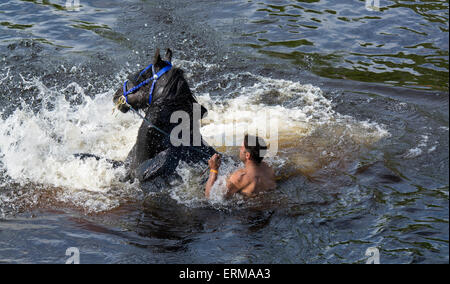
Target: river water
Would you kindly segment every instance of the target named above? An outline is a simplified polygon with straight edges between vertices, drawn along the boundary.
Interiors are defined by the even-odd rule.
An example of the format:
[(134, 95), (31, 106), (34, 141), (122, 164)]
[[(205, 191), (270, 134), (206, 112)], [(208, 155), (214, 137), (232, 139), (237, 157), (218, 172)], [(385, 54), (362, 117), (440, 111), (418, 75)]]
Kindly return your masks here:
[[(79, 248), (81, 263), (365, 263), (367, 248), (378, 248), (381, 263), (449, 263), (449, 163), (448, 68), (449, 52), (448, 1), (381, 1), (378, 11), (365, 9), (365, 1), (212, 0), (176, 1), (114, 1), (80, 0), (80, 7), (66, 6), (66, 0), (13, 0), (0, 2), (0, 219), (0, 263), (65, 263), (67, 247)], [(268, 119), (277, 129), (277, 154), (266, 159), (275, 169), (278, 181), (277, 191), (250, 201), (237, 197), (227, 201), (222, 197), (226, 174), (236, 169), (231, 159), (225, 160), (211, 200), (204, 199), (199, 182), (202, 169), (180, 164), (176, 170), (182, 179), (156, 192), (146, 193), (136, 184), (121, 183), (125, 168), (114, 169), (104, 160), (76, 160), (71, 154), (85, 152), (122, 161), (133, 146), (141, 120), (131, 114), (112, 114), (112, 96), (128, 74), (148, 65), (156, 47), (173, 49), (175, 66), (182, 68), (193, 92), (210, 113), (203, 121), (201, 131), (208, 142), (239, 136), (250, 127), (256, 127)], [(238, 147), (217, 147), (221, 151), (236, 157)]]

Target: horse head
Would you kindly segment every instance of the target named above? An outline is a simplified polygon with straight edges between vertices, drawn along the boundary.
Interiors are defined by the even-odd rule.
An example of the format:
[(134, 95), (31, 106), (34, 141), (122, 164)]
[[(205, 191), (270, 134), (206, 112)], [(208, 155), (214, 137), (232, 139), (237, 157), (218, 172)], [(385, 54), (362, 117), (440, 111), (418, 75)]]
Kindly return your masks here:
[[(118, 109), (122, 112), (125, 113), (129, 111), (131, 106), (136, 110), (145, 108), (152, 103), (149, 99), (150, 89), (153, 82), (150, 82), (134, 92), (127, 95), (127, 104), (118, 104), (119, 99), (124, 98), (124, 93), (144, 82), (147, 80), (151, 80), (154, 72), (156, 73), (160, 71), (165, 67), (169, 66), (172, 59), (172, 51), (168, 48), (166, 52), (165, 61), (161, 59), (159, 47), (155, 53), (152, 65), (133, 74), (128, 77), (126, 83), (123, 87), (118, 89), (113, 98), (114, 104), (118, 105)], [(155, 85), (156, 89), (152, 91), (155, 94), (160, 95), (168, 81), (167, 76), (163, 76), (158, 79), (158, 84)], [(156, 100), (156, 102), (162, 100)]]
[[(167, 49), (164, 60), (161, 58), (159, 49), (157, 49), (154, 56), (152, 65), (149, 66), (131, 75), (121, 88), (117, 90), (113, 98), (113, 101), (121, 112), (126, 113), (132, 108), (135, 112), (141, 109), (145, 111), (145, 118), (139, 130), (136, 143), (128, 156), (127, 161), (132, 170), (141, 167), (146, 164), (149, 164), (149, 160), (154, 159), (159, 161), (162, 157), (155, 157), (169, 149), (172, 154), (176, 153), (177, 159), (184, 159), (188, 157), (187, 161), (206, 161), (207, 156), (200, 157), (192, 153), (192, 145), (188, 146), (184, 145), (175, 147), (171, 144), (170, 137), (163, 133), (170, 133), (176, 125), (171, 122), (171, 116), (176, 112), (182, 111), (188, 114), (190, 121), (190, 137), (192, 142), (194, 133), (200, 133), (198, 129), (192, 129), (199, 123), (194, 123), (194, 119), (201, 119), (208, 111), (201, 105), (199, 117), (194, 117), (193, 113), (197, 102), (190, 89), (181, 69), (172, 67), (171, 63), (172, 55), (172, 51)], [(207, 153), (212, 155), (216, 152), (201, 139), (202, 143), (198, 148), (202, 148)]]

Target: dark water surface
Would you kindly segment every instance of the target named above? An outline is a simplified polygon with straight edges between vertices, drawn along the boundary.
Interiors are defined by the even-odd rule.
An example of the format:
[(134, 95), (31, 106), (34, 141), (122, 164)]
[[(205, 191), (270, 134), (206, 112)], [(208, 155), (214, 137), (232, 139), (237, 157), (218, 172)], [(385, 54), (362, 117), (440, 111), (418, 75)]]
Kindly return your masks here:
[[(448, 68), (449, 52), (448, 1), (380, 1), (380, 11), (367, 11), (364, 1), (291, 1), (285, 0), (237, 1), (111, 1), (81, 0), (80, 10), (66, 9), (66, 0), (14, 0), (0, 2), (0, 203), (0, 263), (65, 263), (67, 247), (79, 247), (82, 263), (365, 263), (367, 247), (379, 248), (382, 263), (449, 263), (449, 163)], [(115, 159), (123, 159), (133, 144), (139, 119), (130, 115), (111, 115), (111, 97), (127, 74), (148, 65), (156, 47), (174, 49), (174, 64), (184, 69), (190, 86), (201, 102), (220, 117), (207, 123), (202, 133), (211, 134), (233, 114), (245, 122), (257, 121), (257, 113), (268, 109), (281, 118), (278, 156), (267, 161), (274, 166), (279, 179), (277, 191), (247, 204), (240, 199), (206, 201), (195, 178), (198, 171), (180, 165), (178, 169), (184, 183), (172, 185), (157, 193), (144, 194), (137, 184), (129, 185), (119, 182), (121, 171), (95, 161), (81, 162), (69, 158), (73, 153), (88, 152)], [(237, 149), (221, 149), (235, 155)]]

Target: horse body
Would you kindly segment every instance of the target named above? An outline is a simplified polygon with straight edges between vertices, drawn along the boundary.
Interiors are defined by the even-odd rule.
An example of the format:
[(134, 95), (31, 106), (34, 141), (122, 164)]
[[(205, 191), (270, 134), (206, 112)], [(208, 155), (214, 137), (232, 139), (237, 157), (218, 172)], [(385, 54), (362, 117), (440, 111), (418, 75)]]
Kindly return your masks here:
[[(170, 137), (153, 127), (152, 125), (167, 133), (171, 133), (176, 124), (170, 123), (170, 116), (177, 111), (182, 111), (188, 114), (190, 119), (190, 142), (194, 141), (194, 133), (200, 135), (199, 128), (195, 129), (194, 117), (193, 112), (194, 106), (197, 102), (190, 89), (181, 69), (173, 68), (159, 78), (153, 91), (151, 102), (149, 102), (150, 85), (146, 85), (127, 97), (128, 105), (118, 105), (119, 110), (125, 113), (130, 110), (130, 105), (134, 110), (145, 109), (145, 119), (139, 129), (136, 142), (125, 161), (125, 163), (129, 170), (129, 178), (137, 178), (142, 182), (151, 180), (159, 176), (167, 177), (172, 175), (180, 160), (190, 163), (205, 163), (216, 151), (201, 138), (201, 146), (175, 146), (171, 144)], [(143, 73), (139, 72), (129, 76), (127, 86), (128, 90), (139, 84), (153, 75), (152, 69)], [(167, 61), (171, 62), (172, 52), (168, 49), (166, 55), (166, 61), (162, 60), (158, 50), (156, 51), (153, 64), (156, 73), (167, 65)], [(121, 87), (112, 98), (115, 104), (124, 92)], [(201, 105), (201, 118), (205, 115), (208, 111)], [(193, 147), (197, 148), (195, 152)]]

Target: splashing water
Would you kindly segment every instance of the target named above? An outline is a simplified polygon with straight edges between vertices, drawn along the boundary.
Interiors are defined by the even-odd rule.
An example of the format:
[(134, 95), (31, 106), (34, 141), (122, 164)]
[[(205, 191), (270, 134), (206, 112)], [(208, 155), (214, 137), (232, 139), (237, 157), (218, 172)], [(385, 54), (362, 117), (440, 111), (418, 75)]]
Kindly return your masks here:
[[(208, 116), (202, 120), (201, 134), (210, 145), (227, 145), (217, 148), (220, 152), (237, 157), (239, 153), (237, 149), (241, 144), (245, 133), (250, 129), (271, 128), (276, 121), (277, 134), (273, 136), (264, 136), (268, 144), (275, 143), (279, 146), (277, 154), (264, 160), (274, 167), (279, 178), (295, 175), (312, 175), (321, 169), (330, 165), (334, 162), (354, 158), (356, 153), (363, 147), (372, 145), (381, 139), (390, 135), (383, 126), (373, 122), (365, 121), (358, 121), (350, 116), (345, 116), (335, 112), (331, 100), (325, 98), (320, 88), (286, 80), (279, 80), (246, 73), (240, 76), (252, 77), (257, 81), (253, 86), (240, 88), (237, 96), (228, 100), (213, 99), (208, 92), (197, 95), (198, 101), (208, 109)], [(188, 206), (205, 206), (205, 201), (199, 176), (202, 170), (180, 165), (177, 170), (184, 182), (175, 186), (171, 193), (171, 197), (181, 203)], [(224, 199), (227, 176), (237, 169), (235, 162), (229, 159), (222, 162), (221, 170), (217, 181), (212, 189), (210, 204), (220, 207), (241, 202), (239, 198), (234, 199), (230, 202)], [(276, 95), (276, 102), (271, 102), (272, 97)], [(266, 135), (271, 131), (263, 131)], [(238, 75), (235, 79), (240, 80)], [(268, 120), (267, 114), (271, 115)]]
[[(254, 76), (258, 81), (252, 86), (243, 88), (238, 96), (228, 101), (212, 102), (207, 93), (200, 96), (200, 102), (208, 106), (211, 119), (207, 118), (203, 121), (205, 125), (202, 129), (202, 133), (210, 144), (218, 143), (214, 137), (239, 137), (235, 146), (240, 146), (245, 132), (249, 129), (272, 128), (266, 120), (268, 113), (270, 122), (276, 121), (277, 132), (274, 137), (265, 137), (269, 143), (278, 143), (278, 154), (269, 158), (269, 163), (276, 163), (281, 170), (283, 164), (291, 163), (304, 174), (315, 172), (331, 160), (321, 161), (319, 157), (324, 156), (335, 160), (364, 145), (370, 145), (389, 135), (383, 126), (369, 121), (358, 121), (350, 116), (345, 116), (335, 112), (331, 100), (325, 98), (320, 88), (310, 85), (303, 85), (297, 82), (273, 79), (260, 76)], [(230, 153), (237, 153), (230, 148)], [(275, 96), (276, 102), (271, 101)]]
[[(71, 83), (61, 90), (47, 88), (39, 78), (28, 80), (22, 78), (26, 90), (33, 89), (38, 91), (39, 110), (35, 111), (25, 102), (0, 124), (0, 167), (8, 178), (1, 187), (17, 187), (15, 196), (1, 195), (0, 202), (14, 204), (25, 199), (32, 204), (38, 202), (36, 195), (51, 189), (55, 201), (72, 204), (90, 212), (98, 212), (113, 209), (126, 200), (138, 198), (142, 193), (137, 184), (123, 184), (120, 180), (127, 170), (123, 168), (114, 168), (105, 160), (86, 159), (82, 161), (73, 157), (74, 153), (90, 153), (109, 159), (124, 160), (135, 141), (141, 120), (131, 114), (118, 114), (114, 116), (111, 112), (112, 105), (111, 100), (114, 90), (98, 94), (93, 98), (86, 95), (83, 88), (76, 83)], [(313, 173), (334, 161), (350, 156), (363, 145), (369, 145), (390, 134), (381, 126), (367, 121), (358, 121), (351, 117), (338, 114), (332, 108), (332, 102), (324, 96), (320, 88), (295, 82), (268, 78), (247, 73), (235, 75), (234, 81), (249, 78), (256, 81), (254, 85), (240, 88), (235, 96), (227, 100), (212, 99), (208, 92), (202, 92), (197, 96), (200, 103), (209, 109), (209, 114), (202, 122), (201, 132), (207, 142), (213, 145), (221, 142), (216, 139), (235, 139), (228, 142), (236, 146), (240, 145), (244, 133), (249, 129), (267, 127), (264, 115), (269, 113), (271, 122), (276, 121), (277, 135), (267, 139), (270, 144), (278, 143), (278, 154), (265, 160), (274, 167), (279, 176), (286, 176), (286, 172), (296, 175)], [(224, 160), (219, 178), (212, 191), (212, 197), (209, 203), (204, 199), (201, 178), (202, 169), (181, 163), (176, 170), (182, 181), (173, 184), (168, 194), (177, 202), (193, 207), (211, 204), (222, 207), (231, 203), (224, 199), (226, 177), (236, 169), (236, 164), (232, 159)], [(238, 154), (236, 147), (216, 147), (221, 151), (231, 156)], [(31, 186), (33, 190), (24, 195), (22, 190)], [(192, 62), (179, 61), (181, 65), (192, 65)], [(222, 79), (230, 81), (229, 74), (225, 74)], [(231, 92), (228, 84), (222, 91)], [(236, 198), (231, 201), (239, 204), (242, 200)]]
[[(79, 153), (91, 153), (103, 157), (123, 161), (134, 142), (140, 122), (138, 118), (128, 115), (112, 116), (111, 92), (97, 94), (93, 100), (84, 94), (84, 90), (76, 83), (72, 83), (62, 90), (56, 90), (48, 89), (37, 77), (29, 81), (24, 79), (25, 89), (35, 88), (39, 91), (37, 98), (40, 102), (40, 109), (36, 112), (27, 104), (23, 102), (8, 118), (2, 121), (0, 128), (0, 150), (2, 169), (10, 179), (1, 187), (8, 187), (7, 183), (13, 182), (22, 187), (31, 184), (42, 185), (46, 187), (63, 189), (56, 192), (56, 200), (71, 203), (87, 210), (96, 212), (110, 209), (118, 206), (119, 202), (115, 196), (119, 194), (125, 195), (134, 195), (138, 189), (133, 185), (122, 184), (119, 180), (125, 173), (125, 168), (114, 169), (106, 160), (87, 159), (83, 161), (75, 158), (72, 154)], [(69, 97), (62, 95), (65, 91), (71, 93)]]

